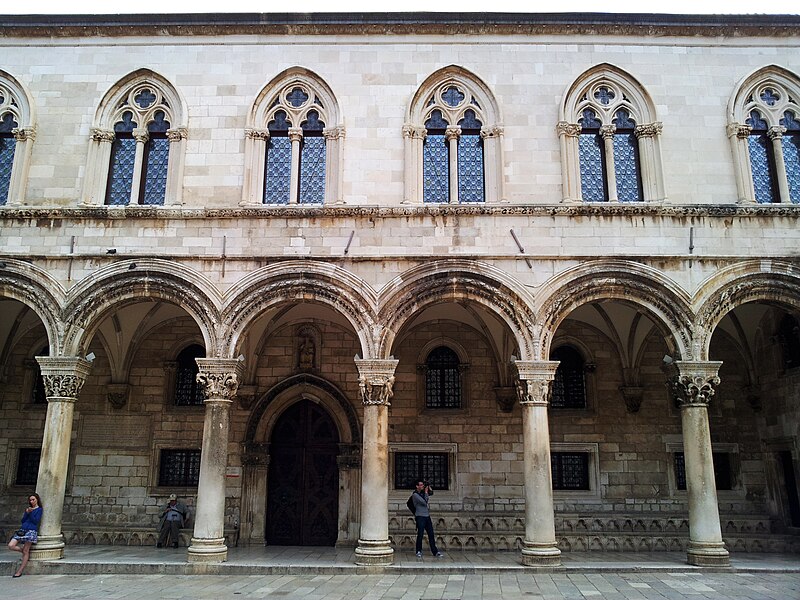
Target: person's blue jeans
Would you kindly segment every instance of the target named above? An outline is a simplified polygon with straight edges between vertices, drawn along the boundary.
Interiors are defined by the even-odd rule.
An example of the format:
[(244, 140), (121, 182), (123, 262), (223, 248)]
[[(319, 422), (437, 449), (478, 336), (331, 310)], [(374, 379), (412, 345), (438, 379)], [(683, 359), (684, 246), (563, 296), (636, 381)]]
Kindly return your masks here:
[(439, 552), (436, 546), (433, 526), (431, 518), (429, 517), (416, 516), (417, 535), (416, 544), (416, 552), (422, 552), (422, 545), (423, 535), (427, 533), (429, 543), (432, 554), (435, 555)]

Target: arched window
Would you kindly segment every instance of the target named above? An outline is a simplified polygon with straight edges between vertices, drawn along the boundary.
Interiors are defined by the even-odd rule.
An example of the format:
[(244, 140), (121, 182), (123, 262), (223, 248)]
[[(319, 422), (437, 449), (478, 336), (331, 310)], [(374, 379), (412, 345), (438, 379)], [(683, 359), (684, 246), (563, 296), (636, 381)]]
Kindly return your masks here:
[(339, 108), (332, 91), (318, 76), (304, 69), (293, 68), (278, 76), (260, 92), (249, 115), (246, 133), (246, 163), (249, 167), (243, 191), (243, 204), (287, 205), (291, 204), (316, 205), (341, 201), (341, 147), (345, 129), (339, 122)]
[(180, 406), (194, 406), (203, 405), (205, 397), (202, 389), (198, 384), (196, 380), (199, 369), (195, 358), (205, 358), (205, 350), (201, 345), (193, 344), (182, 350), (178, 355), (176, 361), (174, 400), (175, 405)]
[(33, 125), (32, 104), (26, 91), (15, 79), (5, 72), (0, 71), (0, 205), (11, 205), (21, 203), (24, 198), (32, 144), (35, 137), (35, 130)]
[(793, 74), (779, 67), (771, 66), (760, 70), (746, 78), (737, 88), (729, 105), (728, 135), (731, 141), (737, 176), (737, 187), (740, 201), (763, 203), (800, 203), (800, 87), (800, 80)]
[(560, 120), (557, 126), (561, 148), (563, 197), (565, 201), (604, 202), (660, 201), (665, 199), (660, 145), (661, 123), (656, 121), (654, 105), (640, 84), (628, 74), (610, 65), (600, 65), (583, 74), (567, 91), (560, 109)]
[(785, 370), (792, 369), (800, 366), (800, 324), (796, 318), (791, 315), (787, 314), (781, 319), (778, 328), (778, 340), (780, 344), (783, 358), (783, 366)]
[(183, 101), (172, 86), (160, 76), (148, 70), (141, 70), (121, 80), (107, 94), (99, 108), (92, 131), (84, 192), (84, 203), (115, 205), (159, 205), (180, 203), (180, 181), (182, 177), (186, 135), (185, 110)]
[(587, 405), (586, 399), (585, 362), (581, 354), (571, 346), (560, 346), (551, 352), (550, 360), (556, 360), (560, 362), (553, 382), (550, 406), (555, 409), (584, 409)]
[(472, 74), (458, 67), (450, 66), (430, 76), (417, 91), (410, 105), (407, 122), (403, 129), (406, 147), (406, 182), (405, 203), (468, 203), (497, 201), (503, 198), (501, 145), (502, 128), (499, 124), (498, 108), (487, 86)]
[(430, 352), (425, 363), (425, 407), (431, 409), (448, 409), (461, 408), (462, 402), (462, 393), (460, 361), (458, 355), (451, 349), (445, 346), (439, 346)]

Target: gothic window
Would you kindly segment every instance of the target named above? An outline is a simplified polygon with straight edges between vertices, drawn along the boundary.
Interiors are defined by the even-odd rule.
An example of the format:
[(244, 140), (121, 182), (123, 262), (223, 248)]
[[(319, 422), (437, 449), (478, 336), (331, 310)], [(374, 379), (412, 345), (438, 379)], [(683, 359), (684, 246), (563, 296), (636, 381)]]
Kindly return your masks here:
[(402, 490), (413, 490), (417, 481), (421, 480), (429, 482), (434, 490), (448, 490), (450, 478), (449, 473), (449, 454), (445, 452), (394, 452), (394, 488)]
[(20, 203), (24, 197), (32, 143), (36, 135), (32, 122), (32, 107), (27, 93), (15, 79), (4, 72), (0, 70), (0, 206)]
[(783, 360), (783, 365), (785, 370), (792, 369), (800, 366), (800, 323), (792, 315), (786, 314), (781, 320), (778, 327), (778, 333), (777, 337), (781, 348)]
[(201, 451), (196, 449), (162, 449), (160, 453), (158, 485), (166, 487), (195, 487), (199, 484), (200, 463)]
[(502, 164), (500, 154), (500, 140), (502, 129), (498, 124), (499, 118), (497, 106), (487, 87), (473, 75), (458, 67), (451, 66), (429, 77), (416, 93), (409, 108), (408, 121), (403, 129), (406, 146), (406, 184), (405, 203), (471, 203), (492, 202), (502, 199)]
[(194, 344), (187, 347), (178, 354), (176, 362), (174, 400), (176, 406), (199, 406), (204, 404), (205, 397), (202, 389), (198, 384), (196, 379), (199, 369), (195, 358), (205, 358), (205, 349), (199, 345)]
[(602, 202), (636, 202), (665, 200), (660, 144), (661, 123), (656, 121), (654, 105), (640, 84), (629, 75), (610, 65), (601, 65), (583, 74), (567, 91), (560, 110), (560, 120), (557, 126), (561, 147), (563, 196), (565, 201)]
[(18, 452), (17, 466), (14, 481), (14, 485), (27, 486), (35, 487), (38, 479), (38, 474), (41, 452), (41, 448), (20, 448)]
[(738, 201), (762, 203), (800, 203), (800, 107), (800, 79), (792, 73), (776, 66), (768, 66), (750, 75), (737, 88), (729, 104), (728, 134), (731, 141), (737, 177)]
[(554, 409), (582, 409), (586, 408), (585, 362), (580, 353), (574, 348), (570, 346), (560, 346), (551, 353), (550, 359), (559, 361), (559, 365), (553, 382), (550, 406)]
[(246, 178), (243, 193), (243, 203), (272, 205), (316, 205), (341, 201), (341, 149), (344, 129), (339, 123), (339, 109), (332, 92), (320, 78), (305, 69), (293, 68), (279, 76), (261, 91), (249, 115), (246, 133), (246, 163), (251, 166), (250, 176)]
[(441, 346), (431, 351), (427, 358), (425, 365), (425, 407), (431, 409), (448, 409), (461, 408), (461, 398), (462, 394), (460, 361), (457, 354), (451, 349), (445, 346)]
[(114, 206), (175, 204), (180, 202), (180, 180), (182, 176), (186, 134), (185, 109), (182, 99), (168, 82), (151, 71), (141, 70), (126, 77), (110, 90), (99, 107), (92, 133), (84, 192), (84, 203), (103, 203)]

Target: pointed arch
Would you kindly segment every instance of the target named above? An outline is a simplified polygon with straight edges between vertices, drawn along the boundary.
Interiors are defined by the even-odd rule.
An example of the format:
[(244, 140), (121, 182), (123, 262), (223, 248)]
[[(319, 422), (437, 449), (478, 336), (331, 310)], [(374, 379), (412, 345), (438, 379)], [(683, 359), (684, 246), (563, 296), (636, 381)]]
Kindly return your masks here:
[(275, 205), (292, 204), (328, 204), (342, 202), (341, 183), (343, 170), (342, 149), (345, 131), (338, 102), (331, 88), (319, 75), (304, 67), (292, 67), (282, 72), (265, 85), (257, 95), (248, 114), (245, 132), (245, 174), (242, 203)]
[(31, 152), (36, 133), (35, 120), (35, 107), (31, 95), (23, 84), (6, 71), (0, 70), (0, 205), (18, 205), (24, 201), (30, 164)]
[(502, 145), (503, 130), (500, 109), (493, 92), (483, 80), (463, 67), (451, 64), (428, 76), (415, 93), (408, 106), (403, 133), (405, 145), (405, 203), (438, 202), (457, 203), (502, 201), (505, 197), (503, 176)]
[(749, 74), (738, 83), (728, 103), (728, 118), (727, 133), (731, 143), (739, 201), (749, 203), (800, 203), (800, 76), (778, 65), (768, 65)]
[(82, 200), (86, 204), (136, 205), (172, 205), (181, 203), (188, 120), (187, 104), (179, 92), (164, 76), (143, 67), (123, 77), (106, 92), (96, 110), (91, 131), (87, 169)]
[(559, 120), (556, 127), (560, 142), (562, 169), (563, 200), (568, 202), (591, 201), (623, 202), (628, 201), (662, 201), (666, 199), (660, 141), (662, 124), (657, 118), (655, 105), (644, 86), (630, 74), (615, 65), (605, 63), (595, 66), (581, 74), (566, 90), (559, 108)]

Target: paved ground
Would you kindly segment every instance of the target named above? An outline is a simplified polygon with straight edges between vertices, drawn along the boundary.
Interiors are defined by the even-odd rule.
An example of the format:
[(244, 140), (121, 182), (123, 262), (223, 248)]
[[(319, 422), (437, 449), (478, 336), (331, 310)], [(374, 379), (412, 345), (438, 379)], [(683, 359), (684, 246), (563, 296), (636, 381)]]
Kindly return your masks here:
[(614, 600), (660, 599), (681, 600), (793, 600), (800, 599), (800, 573), (653, 573), (539, 574), (508, 572), (495, 574), (400, 574), (366, 575), (351, 574), (239, 576), (235, 575), (32, 575), (14, 579), (9, 577), (0, 589), (0, 597), (23, 599), (132, 599), (263, 598), (317, 600), (397, 599), (402, 600), (514, 600), (599, 599)]

